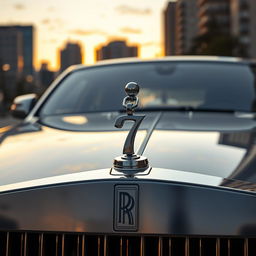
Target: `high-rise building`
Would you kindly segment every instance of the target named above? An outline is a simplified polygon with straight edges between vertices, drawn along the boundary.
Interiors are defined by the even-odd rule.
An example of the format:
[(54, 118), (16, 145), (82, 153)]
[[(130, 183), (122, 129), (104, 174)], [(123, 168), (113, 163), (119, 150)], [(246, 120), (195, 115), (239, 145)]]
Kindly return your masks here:
[(118, 58), (131, 57), (137, 57), (138, 53), (138, 47), (136, 46), (127, 46), (126, 42), (122, 40), (118, 41), (113, 41), (104, 46), (103, 46), (96, 50), (96, 59), (97, 61), (101, 60)]
[[(256, 0), (178, 0), (175, 2), (169, 2), (164, 14), (165, 22), (164, 26), (165, 38), (165, 55), (180, 55), (190, 53), (200, 53), (203, 49), (207, 49), (206, 52), (212, 51), (212, 54), (217, 54), (241, 56), (245, 56), (256, 59)], [(211, 43), (216, 43), (219, 37), (225, 38), (227, 42), (231, 42), (230, 45), (225, 45), (225, 41), (220, 42), (221, 47), (206, 47)], [(196, 46), (194, 43), (194, 38), (198, 38), (200, 43)], [(204, 37), (207, 33), (208, 31), (214, 40), (211, 40), (210, 37)], [(235, 36), (238, 40), (239, 44), (236, 43)]]
[[(0, 26), (0, 32), (2, 36), (7, 33), (7, 35), (11, 33), (15, 33), (19, 34), (19, 38), (20, 50), (19, 54), (22, 55), (23, 62), (22, 67), (22, 74), (25, 76), (29, 75), (33, 75), (34, 69), (33, 65), (34, 53), (34, 30), (33, 26), (25, 26), (15, 25), (13, 26)], [(6, 39), (5, 41), (5, 45), (1, 45), (2, 52), (6, 52), (3, 54), (6, 56), (11, 53), (9, 48), (8, 50), (8, 44), (6, 44)], [(15, 37), (9, 36), (8, 35), (8, 40), (11, 45), (16, 44), (17, 39)]]
[(167, 7), (164, 11), (164, 50), (165, 56), (174, 55), (176, 54), (175, 46), (176, 36), (176, 11), (176, 2), (168, 2)]
[(43, 91), (48, 88), (51, 83), (53, 82), (54, 78), (54, 72), (53, 72), (48, 69), (48, 63), (46, 62), (42, 62), (41, 67), (39, 73), (40, 86), (42, 91)]
[(78, 43), (74, 43), (68, 42), (64, 48), (60, 51), (60, 66), (61, 71), (63, 71), (67, 68), (72, 65), (81, 64), (82, 62), (82, 54), (81, 47)]
[(198, 34), (199, 27), (198, 10), (197, 0), (178, 0), (175, 2), (172, 1), (168, 3), (166, 10), (164, 12), (164, 35), (165, 51), (165, 55), (181, 55), (189, 53), (191, 47), (194, 39)]
[(4, 100), (7, 102), (11, 101), (13, 97), (15, 97), (18, 92), (22, 92), (18, 86), (22, 86), (26, 83), (30, 83), (33, 79), (34, 68), (33, 67), (33, 50), (34, 46), (33, 41), (33, 26), (23, 26), (15, 25), (13, 26), (0, 26), (0, 85), (0, 89), (4, 95)]
[(22, 45), (23, 65), (23, 74), (24, 76), (33, 75), (34, 71), (33, 63), (34, 57), (34, 27), (32, 26), (14, 26), (17, 30), (21, 32), (22, 36)]
[(23, 69), (23, 50), (22, 52), (23, 42), (22, 33), (14, 27), (2, 26), (0, 29), (0, 89), (3, 93), (5, 102), (10, 102), (16, 94), (16, 89), (18, 81), (21, 77)]
[(245, 53), (248, 57), (255, 58), (256, 58), (256, 5), (256, 1), (254, 0), (231, 0), (231, 30), (233, 35), (237, 37), (240, 43), (247, 52)]
[(199, 23), (198, 10), (197, 0), (178, 0), (176, 6), (176, 29), (175, 44), (176, 54), (180, 55), (189, 53), (190, 50), (194, 39), (198, 34), (199, 27), (198, 26)]
[(230, 0), (198, 0), (199, 14), (199, 32), (200, 34), (204, 34), (211, 29), (215, 29), (225, 34), (230, 34)]

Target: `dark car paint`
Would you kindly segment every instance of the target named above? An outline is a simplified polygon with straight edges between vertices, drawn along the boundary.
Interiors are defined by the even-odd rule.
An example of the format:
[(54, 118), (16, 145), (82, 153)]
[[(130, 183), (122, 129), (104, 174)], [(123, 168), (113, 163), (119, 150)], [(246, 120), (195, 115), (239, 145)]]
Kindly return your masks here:
[[(136, 233), (147, 234), (230, 236), (255, 236), (256, 230), (255, 209), (256, 201), (255, 153), (254, 142), (256, 122), (252, 114), (216, 113), (197, 113), (189, 111), (180, 112), (148, 113), (137, 135), (136, 147), (148, 157), (152, 169), (146, 174), (129, 180), (122, 175), (114, 175), (111, 169), (113, 158), (121, 154), (124, 140), (130, 126), (126, 124), (122, 131), (116, 130), (113, 125), (118, 113), (92, 113), (70, 116), (53, 116), (37, 118), (36, 114), (42, 103), (54, 89), (54, 85), (46, 95), (42, 98), (23, 124), (0, 136), (0, 161), (1, 165), (0, 182), (0, 230), (14, 230), (113, 233), (114, 213), (114, 189), (117, 184), (130, 184), (139, 186), (139, 225)], [(63, 174), (77, 175), (75, 180), (68, 182)], [(154, 167), (167, 168), (161, 170)], [(94, 171), (103, 168), (107, 169)]]
[[(46, 117), (33, 124), (24, 124), (15, 128), (2, 138), (0, 153), (1, 170), (0, 181), (2, 185), (58, 175), (112, 167), (113, 158), (121, 154), (123, 144), (130, 124), (120, 131), (112, 126), (119, 113), (91, 113), (91, 114), (72, 116), (56, 116)], [(180, 112), (164, 112), (158, 122), (145, 148), (144, 154), (148, 157), (150, 164), (153, 167), (199, 173), (224, 178), (230, 178), (252, 183), (256, 182), (254, 152), (255, 131), (256, 121), (249, 115), (237, 115), (230, 113), (202, 113)], [(146, 117), (137, 135), (136, 148), (143, 142), (150, 127), (159, 113), (146, 113)], [(86, 118), (86, 123), (78, 124), (75, 117)]]

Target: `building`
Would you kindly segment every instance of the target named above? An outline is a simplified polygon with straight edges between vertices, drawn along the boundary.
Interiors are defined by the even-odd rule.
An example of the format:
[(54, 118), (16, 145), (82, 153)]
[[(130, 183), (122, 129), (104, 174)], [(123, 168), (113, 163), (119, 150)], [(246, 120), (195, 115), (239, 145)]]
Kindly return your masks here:
[(256, 58), (256, 5), (256, 1), (254, 0), (231, 0), (231, 30), (233, 35), (237, 37), (240, 43), (247, 52), (246, 53), (247, 56), (252, 58)]
[(194, 38), (198, 35), (199, 29), (199, 24), (198, 9), (197, 0), (178, 0), (176, 6), (176, 23), (175, 50), (177, 55), (179, 55), (188, 54), (192, 46)]
[(122, 40), (118, 40), (120, 41), (113, 41), (104, 46), (103, 46), (96, 50), (96, 59), (97, 61), (101, 60), (118, 58), (131, 57), (137, 57), (138, 53), (138, 47), (136, 46), (127, 46), (126, 42)]
[(74, 43), (68, 42), (62, 50), (60, 50), (60, 66), (61, 72), (65, 70), (67, 68), (72, 65), (81, 64), (82, 62), (82, 54), (81, 47), (78, 43)]
[(23, 86), (23, 83), (30, 83), (33, 79), (34, 70), (33, 63), (33, 54), (34, 50), (33, 37), (33, 26), (17, 26), (0, 26), (0, 89), (4, 97), (4, 102), (10, 102), (17, 94), (17, 93), (23, 91), (17, 86)]
[(39, 73), (40, 90), (41, 89), (43, 91), (48, 88), (51, 83), (53, 82), (55, 74), (54, 72), (49, 70), (48, 67), (48, 63), (46, 62), (42, 62), (41, 67)]
[(191, 47), (193, 43), (194, 38), (198, 35), (199, 27), (198, 9), (197, 0), (178, 0), (175, 2), (169, 2), (165, 11), (164, 12), (164, 41), (165, 55), (181, 55), (189, 53)]
[(23, 65), (23, 75), (26, 76), (32, 75), (33, 77), (34, 71), (33, 61), (34, 59), (34, 27), (32, 26), (14, 26), (14, 28), (21, 32), (22, 36), (22, 45)]
[(252, 58), (256, 58), (256, 1), (254, 0), (198, 0), (199, 6), (199, 14), (200, 20), (199, 25), (200, 31), (199, 29), (200, 34), (203, 34), (210, 30), (215, 29), (225, 35), (230, 35), (238, 39), (239, 43), (238, 48), (233, 50), (233, 54), (239, 56), (246, 56)]
[(9, 102), (9, 104), (16, 95), (16, 89), (18, 82), (22, 75), (23, 67), (23, 53), (22, 48), (23, 44), (22, 37), (22, 33), (14, 27), (9, 27), (0, 27), (0, 88), (4, 98), (5, 103)]
[(175, 34), (176, 30), (176, 2), (170, 2), (167, 4), (167, 8), (164, 11), (164, 52), (165, 56), (175, 55), (176, 53), (175, 49), (176, 33)]
[(1, 45), (2, 52), (6, 51), (9, 53), (5, 53), (5, 55), (10, 54), (10, 49), (8, 49), (8, 45), (11, 44), (15, 44), (17, 39), (9, 34), (10, 33), (15, 33), (19, 34), (19, 38), (20, 42), (19, 41), (21, 51), (18, 53), (22, 55), (22, 63), (23, 61), (22, 68), (22, 72), (24, 76), (31, 75), (33, 75), (34, 71), (33, 61), (34, 59), (34, 27), (30, 25), (31, 26), (23, 26), (17, 25), (13, 26), (0, 26), (0, 33), (3, 35), (7, 35), (9, 43), (7, 44), (6, 45), (7, 39), (5, 41), (5, 45)]
[(199, 34), (204, 34), (211, 29), (215, 29), (224, 34), (230, 34), (231, 29), (230, 14), (230, 0), (198, 0), (199, 14)]

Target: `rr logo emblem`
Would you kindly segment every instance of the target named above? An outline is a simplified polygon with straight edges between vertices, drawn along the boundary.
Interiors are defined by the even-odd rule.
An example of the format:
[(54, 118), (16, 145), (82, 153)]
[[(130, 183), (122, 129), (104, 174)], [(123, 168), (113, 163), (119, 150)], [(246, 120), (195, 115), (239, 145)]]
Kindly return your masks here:
[(128, 219), (129, 226), (134, 224), (134, 220), (133, 216), (132, 211), (134, 207), (134, 199), (129, 193), (125, 192), (120, 192), (119, 195), (119, 214), (118, 223), (124, 224), (128, 221), (126, 221), (126, 216)]
[(118, 231), (137, 231), (138, 227), (137, 215), (138, 213), (138, 186), (134, 185), (119, 185), (115, 186), (115, 199), (114, 220), (114, 229)]

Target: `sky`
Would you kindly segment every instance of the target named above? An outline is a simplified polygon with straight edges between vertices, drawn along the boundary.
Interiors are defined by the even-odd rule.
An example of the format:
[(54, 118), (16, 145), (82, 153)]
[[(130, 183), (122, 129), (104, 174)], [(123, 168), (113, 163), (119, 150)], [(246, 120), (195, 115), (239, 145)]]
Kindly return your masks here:
[(151, 58), (163, 55), (162, 42), (163, 44), (163, 10), (166, 8), (168, 0), (74, 0), (70, 1), (56, 0), (0, 0), (0, 25), (14, 25), (18, 24), (27, 25), (31, 24), (35, 26), (35, 64), (36, 68), (40, 67), (42, 61), (49, 61), (49, 68), (56, 70), (59, 66), (59, 49), (63, 48), (67, 41), (80, 43), (82, 47), (83, 57), (83, 64), (92, 64), (95, 62), (94, 58), (95, 48), (105, 44), (111, 40), (116, 39), (126, 39), (129, 45), (139, 44), (139, 57), (146, 58)]

